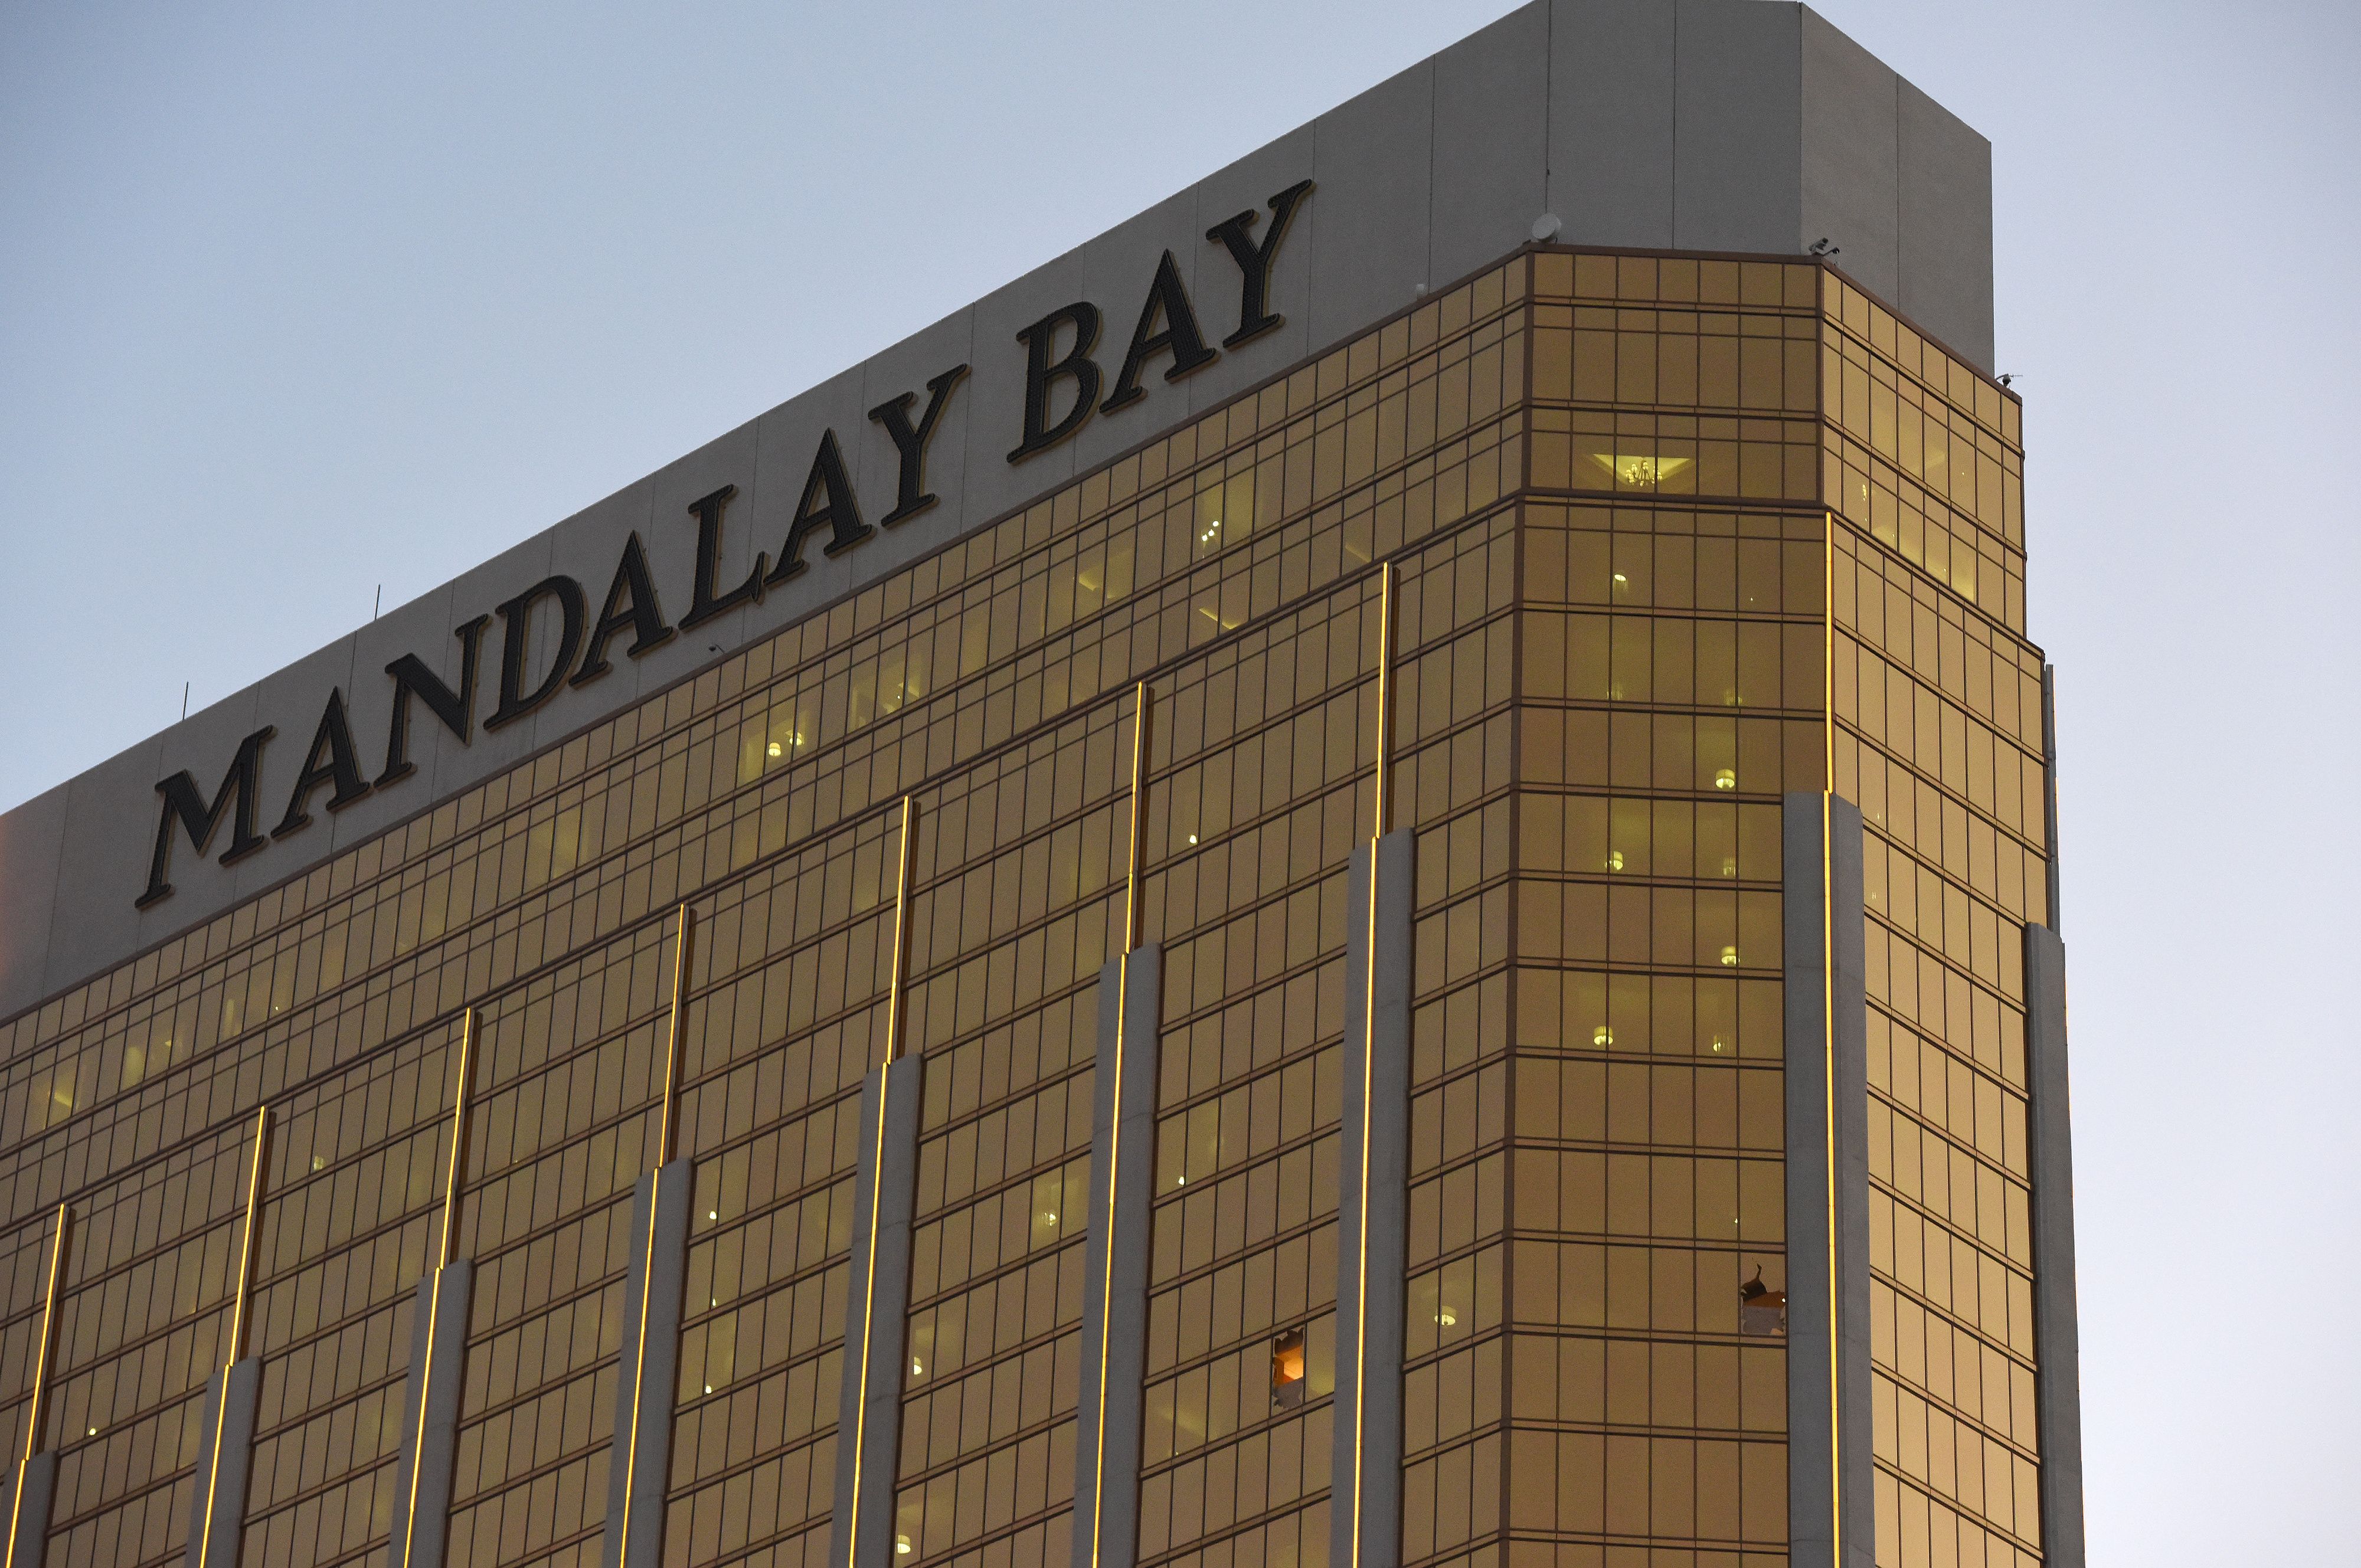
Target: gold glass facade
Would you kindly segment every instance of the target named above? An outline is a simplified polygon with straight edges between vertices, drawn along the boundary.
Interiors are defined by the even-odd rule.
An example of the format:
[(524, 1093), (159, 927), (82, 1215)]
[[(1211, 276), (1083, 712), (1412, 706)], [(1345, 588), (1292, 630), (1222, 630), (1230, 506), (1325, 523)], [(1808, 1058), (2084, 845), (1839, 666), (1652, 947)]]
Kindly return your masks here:
[[(180, 1557), (200, 1472), (201, 1410), (236, 1305), (255, 1109), (271, 1106), (248, 1312), (262, 1382), (241, 1560), (252, 1565), (382, 1561), (393, 1521), (414, 1288), (440, 1256), (456, 1103), (468, 1106), (451, 1255), (476, 1260), (448, 1537), (454, 1563), (589, 1563), (601, 1556), (634, 1180), (655, 1161), (683, 904), (694, 928), (681, 998), (676, 1151), (695, 1166), (664, 1560), (817, 1567), (829, 1559), (863, 1079), (890, 1047), (924, 1058), (894, 1533), (912, 1568), (1067, 1568), (1072, 1505), (1099, 966), (1125, 948), (1137, 682), (1150, 686), (1136, 919), (1164, 949), (1137, 1561), (1268, 1568), (1328, 1560), (1347, 858), (1372, 830), (1383, 562), (1392, 562), (1391, 820), (1417, 834), (1402, 1508), (1405, 1563), (1748, 1568), (1786, 1557), (1785, 1350), (1739, 1327), (1741, 1284), (1784, 1282), (1780, 796), (1833, 785), (1868, 817), (1880, 1563), (2037, 1562), (2020, 921), (2041, 915), (2044, 867), (2038, 654), (2024, 641), (2016, 405), (1817, 265), (1536, 250), (1507, 263), (301, 879), (0, 1027), (0, 1187), (7, 1215), (0, 1409), (22, 1452), (56, 1205), (75, 1210), (42, 1444), (60, 1450), (50, 1562), (139, 1564)], [(910, 866), (896, 993), (896, 867)], [(474, 1068), (456, 1080), (466, 1009), (475, 1009)]]

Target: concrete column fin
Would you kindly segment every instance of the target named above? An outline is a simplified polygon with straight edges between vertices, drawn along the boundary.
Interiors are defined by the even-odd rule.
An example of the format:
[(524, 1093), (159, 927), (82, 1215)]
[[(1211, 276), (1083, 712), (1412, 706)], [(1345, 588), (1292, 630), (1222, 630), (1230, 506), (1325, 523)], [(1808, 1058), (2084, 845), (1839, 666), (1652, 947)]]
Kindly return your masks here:
[(1861, 821), (1857, 806), (1840, 797), (1802, 791), (1785, 795), (1783, 811), (1786, 1261), (1790, 1560), (1795, 1568), (1838, 1568), (1837, 1541), (1841, 1539), (1842, 1568), (1874, 1568), (1874, 1542), (1870, 1320), (1865, 974)]
[(463, 1387), (467, 1332), (472, 1299), (472, 1261), (459, 1258), (422, 1278), (416, 1293), (411, 1357), (404, 1392), (404, 1412), (387, 1568), (442, 1568), (445, 1554), (459, 1399)]
[(10, 1500), (7, 1568), (42, 1568), (50, 1522), (57, 1460), (55, 1451), (47, 1451), (30, 1457), (18, 1467), (16, 1489)]
[(1077, 1568), (1130, 1568), (1137, 1556), (1148, 1281), (1159, 1058), (1161, 947), (1151, 942), (1104, 966), (1100, 979), (1084, 1314), (1081, 1365), (1072, 1561)]
[(2057, 671), (2054, 664), (2044, 663), (2041, 676), (2045, 837), (2047, 851), (2047, 925), (2053, 933), (2061, 929), (2061, 862), (2058, 800), (2058, 752), (2056, 725)]
[(2037, 1373), (2036, 1377), (2043, 1560), (2051, 1568), (2084, 1568), (2085, 1552), (2079, 1365), (2079, 1341), (2064, 952), (2056, 932), (2040, 925), (2026, 925), (2025, 940)]
[(661, 1560), (666, 1489), (676, 1391), (679, 1335), (694, 1162), (680, 1157), (642, 1175), (635, 1186), (623, 1321), (623, 1342), (616, 1370), (615, 1426), (609, 1462), (609, 1498), (602, 1557), (606, 1568), (655, 1568)]
[(865, 1076), (860, 1099), (861, 1144), (857, 1174), (851, 1267), (846, 1299), (844, 1370), (841, 1384), (830, 1568), (889, 1568), (895, 1561), (895, 1486), (897, 1473), (917, 1134), (923, 1081), (923, 1058), (907, 1056)]
[(249, 1356), (216, 1372), (209, 1382), (197, 1459), (198, 1468), (192, 1491), (186, 1562), (189, 1568), (236, 1568), (241, 1542), (260, 1376), (260, 1359)]
[(1330, 1568), (1390, 1568), (1400, 1561), (1405, 1285), (1410, 1005), (1415, 840), (1410, 828), (1399, 828), (1355, 850), (1349, 878), (1342, 1146), (1340, 1155), (1335, 1402), (1334, 1408)]

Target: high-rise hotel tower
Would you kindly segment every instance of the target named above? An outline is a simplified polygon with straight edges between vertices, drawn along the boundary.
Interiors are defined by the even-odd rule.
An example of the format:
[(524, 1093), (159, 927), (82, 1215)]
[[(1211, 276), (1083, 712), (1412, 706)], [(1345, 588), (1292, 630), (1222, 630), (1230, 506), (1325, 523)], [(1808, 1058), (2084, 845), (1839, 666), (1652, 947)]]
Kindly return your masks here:
[(2048, 670), (2026, 627), (2019, 405), (1993, 374), (1988, 144), (1808, 10), (1764, 0), (1542, 0), (473, 570), (0, 818), (0, 1420), (7, 1437), (5, 1565), (573, 1564), (823, 1568), (1855, 1568), (2081, 1566), (2073, 1248)]

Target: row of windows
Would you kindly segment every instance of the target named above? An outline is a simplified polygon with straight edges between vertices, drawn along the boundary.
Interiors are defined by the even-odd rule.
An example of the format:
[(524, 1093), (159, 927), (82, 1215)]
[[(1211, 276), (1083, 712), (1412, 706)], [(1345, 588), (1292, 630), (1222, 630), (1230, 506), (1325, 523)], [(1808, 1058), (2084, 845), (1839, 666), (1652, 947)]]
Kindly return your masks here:
[(1780, 1245), (1784, 1237), (1784, 1168), (1777, 1159), (1712, 1159), (1675, 1156), (1519, 1149), (1514, 1185), (1516, 1226), (1521, 1233)]
[(2037, 1546), (2039, 1538), (2038, 1470), (2036, 1463), (1954, 1419), (1883, 1376), (1872, 1376), (1873, 1447), (1876, 1458), (1955, 1504), (1960, 1511)]
[(1614, 413), (1540, 407), (1532, 411), (1532, 486), (1542, 490), (1601, 492), (1631, 496), (1706, 497), (1808, 502), (1818, 499), (1822, 463), (1817, 425), (1804, 421)]
[(1868, 1080), (1872, 1091), (1960, 1146), (2020, 1179), (2028, 1178), (2026, 1108), (2023, 1096), (2025, 1050), (2022, 1016), (1986, 992), (1972, 991), (1969, 1029), (1949, 1026), (1949, 1046), (1921, 1037), (1878, 1010), (1871, 1011), (1867, 1033)]
[(2039, 1436), (2034, 1373), (2026, 1365), (1884, 1282), (1874, 1281), (1871, 1292), (1872, 1359), (1917, 1395), (1935, 1401), (2031, 1455), (2038, 1450)]
[(1741, 1543), (1780, 1546), (1787, 1541), (1787, 1480), (1784, 1444), (1774, 1442), (1517, 1430), (1510, 1434), (1511, 1472), (1507, 1489), (1510, 1530), (1719, 1542), (1728, 1549)]
[(1614, 712), (1590, 707), (1554, 708), (1536, 703), (1520, 709), (1521, 777), (1529, 782), (1664, 794), (1776, 795), (1798, 789), (1818, 790), (1826, 774), (1827, 731), (1824, 721), (1642, 712)]
[(1824, 610), (1826, 566), (1821, 518), (1687, 511), (1664, 507), (1547, 506), (1532, 502), (1525, 510), (1524, 601), (1736, 612), (1751, 615), (1820, 615)]
[(1524, 694), (1530, 696), (1686, 707), (1813, 709), (1824, 702), (1825, 637), (1817, 622), (1689, 620), (1609, 614), (1557, 614), (1537, 611), (1525, 615)]
[(1985, 617), (1971, 612), (1896, 553), (1893, 542), (1872, 534), (1886, 549), (1866, 546), (1857, 533), (1840, 528), (1835, 533), (1830, 572), (1835, 625), (1993, 725), (1999, 732), (2037, 753), (2044, 744), (2038, 652)]
[(1853, 341), (1828, 327), (1819, 369), (1825, 416), (1834, 425), (1900, 469), (1931, 496), (1942, 498), (1990, 534), (2021, 549), (2023, 543), (2021, 464), (2018, 455), (1961, 414), (1926, 396)]
[(1653, 1428), (1669, 1431), (1784, 1432), (1786, 1427), (1786, 1361), (1782, 1346), (1588, 1335), (1547, 1336), (1521, 1333), (1514, 1339), (1511, 1416), (1515, 1423)]
[(1818, 401), (1815, 344), (1819, 329), (1812, 317), (1767, 314), (1539, 304), (1532, 312), (1532, 396), (1543, 401), (1814, 412)]

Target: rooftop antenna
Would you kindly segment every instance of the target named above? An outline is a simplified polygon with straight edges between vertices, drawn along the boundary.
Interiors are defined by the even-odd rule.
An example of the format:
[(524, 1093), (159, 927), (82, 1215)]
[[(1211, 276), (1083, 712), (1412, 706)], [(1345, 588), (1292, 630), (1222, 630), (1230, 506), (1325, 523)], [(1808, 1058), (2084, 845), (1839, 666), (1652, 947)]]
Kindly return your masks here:
[(376, 597), (373, 602), (372, 621), (378, 619), (381, 609), (382, 583), (377, 586)]
[(182, 707), (181, 718), (184, 722), (187, 716), (191, 683), (184, 680), (183, 707)]

